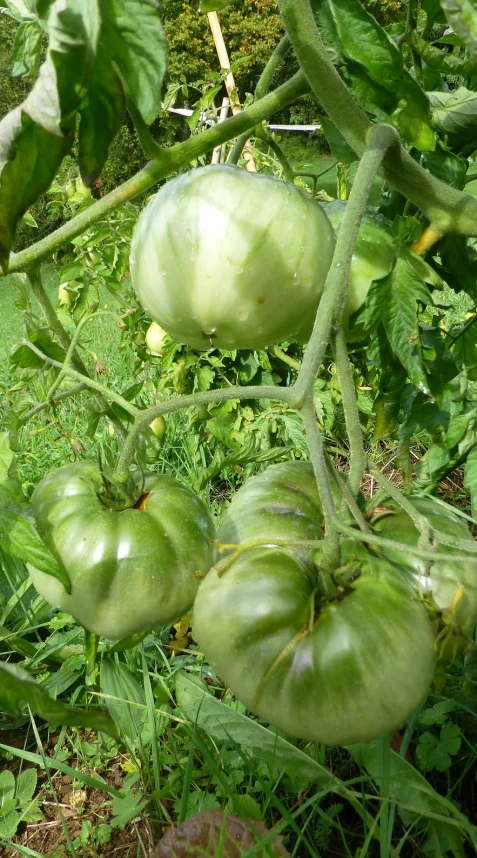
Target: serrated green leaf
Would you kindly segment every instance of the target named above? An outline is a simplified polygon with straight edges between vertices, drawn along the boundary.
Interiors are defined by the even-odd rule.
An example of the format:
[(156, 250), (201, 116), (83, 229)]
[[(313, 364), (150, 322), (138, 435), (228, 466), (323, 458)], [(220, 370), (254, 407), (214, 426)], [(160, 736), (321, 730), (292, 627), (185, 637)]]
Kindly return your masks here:
[(23, 21), (18, 28), (15, 38), (13, 49), (14, 64), (11, 74), (15, 77), (32, 77), (36, 74), (40, 60), (42, 44), (42, 31), (36, 21)]
[(394, 355), (406, 370), (412, 383), (421, 390), (428, 391), (429, 383), (423, 366), (418, 324), (417, 322), (418, 302), (427, 303), (431, 301), (430, 296), (424, 282), (406, 257), (401, 256), (390, 274), (379, 282), (371, 297), (374, 304), (374, 315), (378, 310)]
[(15, 797), (17, 805), (23, 808), (27, 802), (31, 800), (35, 791), (37, 783), (37, 773), (35, 768), (29, 768), (22, 771), (17, 778)]
[(4, 807), (7, 802), (12, 801), (15, 791), (15, 779), (13, 773), (8, 769), (4, 769), (0, 774), (0, 807)]

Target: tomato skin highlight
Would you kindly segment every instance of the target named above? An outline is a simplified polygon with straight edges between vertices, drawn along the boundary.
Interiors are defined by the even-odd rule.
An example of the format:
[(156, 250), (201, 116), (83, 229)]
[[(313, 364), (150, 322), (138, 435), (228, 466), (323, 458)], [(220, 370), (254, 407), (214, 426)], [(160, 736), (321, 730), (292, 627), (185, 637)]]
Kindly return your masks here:
[(37, 528), (44, 541), (69, 574), (72, 589), (69, 595), (57, 579), (30, 566), (29, 571), (34, 585), (40, 594), (54, 606), (69, 613), (90, 632), (115, 640), (140, 632), (162, 627), (178, 619), (191, 608), (199, 583), (198, 573), (205, 574), (214, 562), (215, 550), (211, 543), (215, 535), (214, 525), (204, 504), (185, 486), (167, 475), (151, 474), (146, 476), (141, 502), (134, 508), (117, 511), (104, 508), (96, 493), (101, 484), (98, 468), (93, 462), (77, 462), (60, 468), (46, 476), (37, 486), (32, 496), (32, 508)]
[(311, 329), (334, 249), (333, 229), (319, 204), (300, 188), (264, 175), (251, 173), (229, 165), (215, 165), (196, 169), (166, 183), (142, 212), (134, 233), (131, 249), (131, 275), (138, 299), (153, 320), (176, 340), (200, 349), (257, 349), (293, 338), (306, 322)]

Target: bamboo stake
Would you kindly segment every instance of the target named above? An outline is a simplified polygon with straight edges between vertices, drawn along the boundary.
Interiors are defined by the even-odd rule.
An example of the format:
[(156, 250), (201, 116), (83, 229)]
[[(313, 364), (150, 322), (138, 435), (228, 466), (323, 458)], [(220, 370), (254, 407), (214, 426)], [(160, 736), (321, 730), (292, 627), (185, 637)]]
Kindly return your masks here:
[[(225, 82), (232, 112), (236, 116), (242, 109), (238, 96), (233, 74), (230, 70), (230, 62), (222, 31), (217, 13), (216, 11), (207, 13), (209, 23), (213, 37), (220, 65), (224, 69), (229, 69)], [(249, 147), (247, 145), (244, 149), (244, 157), (246, 161), (246, 168), (250, 171), (256, 171), (253, 155)]]

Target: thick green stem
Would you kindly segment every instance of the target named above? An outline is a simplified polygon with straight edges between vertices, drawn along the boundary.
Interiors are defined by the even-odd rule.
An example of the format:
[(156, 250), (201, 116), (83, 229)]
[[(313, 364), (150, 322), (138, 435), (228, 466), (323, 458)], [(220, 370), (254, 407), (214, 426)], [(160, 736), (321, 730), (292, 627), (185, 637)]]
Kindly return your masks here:
[(333, 337), (332, 342), (338, 378), (340, 385), (346, 428), (348, 435), (350, 450), (349, 487), (352, 494), (356, 496), (360, 488), (367, 461), (367, 457), (365, 451), (352, 369), (347, 350), (347, 346), (343, 330), (341, 326)]
[(96, 222), (110, 213), (113, 209), (144, 192), (161, 180), (182, 169), (193, 160), (211, 151), (216, 147), (245, 132), (249, 133), (254, 127), (274, 113), (296, 100), (307, 92), (309, 88), (304, 76), (300, 71), (295, 76), (259, 101), (222, 123), (216, 125), (176, 146), (161, 151), (161, 158), (150, 162), (133, 177), (79, 214), (50, 235), (25, 250), (11, 256), (9, 268), (10, 273), (26, 270), (52, 254), (75, 237), (89, 229)]
[[(340, 77), (326, 51), (317, 28), (309, 0), (279, 0), (278, 4), (295, 54), (308, 80), (313, 93), (326, 112), (358, 155), (364, 151), (367, 132), (372, 124), (357, 104)], [(421, 209), (439, 234), (450, 234), (477, 235), (477, 200), (437, 179), (419, 165), (403, 147), (398, 146), (388, 153), (383, 163), (383, 173), (388, 182)]]
[(49, 407), (50, 407), (63, 399), (79, 394), (87, 389), (85, 383), (80, 383), (71, 388), (57, 393), (49, 399), (47, 401), (39, 403), (27, 411), (21, 418), (21, 424), (24, 425), (37, 414)]
[(361, 531), (370, 533), (371, 529), (364, 516), (357, 504), (355, 495), (351, 491), (348, 485), (342, 477), (339, 471), (335, 469), (329, 458), (327, 458), (326, 463), (332, 479), (337, 485), (340, 493), (344, 500), (345, 504), (353, 516)]
[[(71, 338), (61, 323), (45, 289), (43, 285), (40, 269), (34, 269), (30, 271), (29, 278), (32, 290), (40, 305), (51, 329), (67, 353), (71, 344)], [(96, 399), (98, 410), (104, 411), (106, 407), (105, 412), (113, 424), (117, 432), (122, 441), (126, 436), (124, 428), (121, 422), (109, 406), (106, 397), (102, 396)], [(88, 370), (79, 357), (74, 353), (71, 358), (72, 367), (76, 369), (76, 379), (84, 383), (89, 377)], [(62, 363), (57, 365), (62, 367)]]
[(335, 570), (339, 565), (339, 535), (336, 529), (336, 510), (331, 488), (330, 478), (327, 470), (326, 455), (321, 434), (318, 429), (312, 391), (309, 391), (306, 400), (301, 409), (301, 416), (303, 421), (313, 469), (323, 510), (325, 525), (325, 536), (321, 560), (321, 564), (325, 570)]
[(314, 381), (330, 339), (331, 330), (335, 320), (341, 318), (349, 287), (350, 268), (355, 244), (362, 216), (365, 210), (373, 181), (382, 162), (385, 153), (390, 146), (396, 149), (397, 133), (390, 125), (377, 125), (370, 128), (369, 143), (360, 162), (346, 208), (336, 245), (332, 263), (325, 285), (318, 309), (313, 330), (296, 384), (296, 392), (299, 398), (304, 396)]
[(116, 469), (114, 477), (116, 482), (125, 482), (129, 476), (129, 468), (132, 461), (139, 436), (156, 417), (203, 404), (216, 403), (233, 400), (254, 399), (260, 399), (284, 401), (292, 407), (296, 406), (293, 387), (283, 388), (276, 386), (252, 386), (248, 387), (231, 387), (175, 397), (160, 404), (138, 412), (122, 450)]
[(285, 34), (275, 48), (261, 74), (256, 86), (254, 95), (256, 101), (262, 99), (268, 92), (271, 86), (274, 76), (279, 69), (283, 61), (291, 46), (290, 40), (288, 34)]
[[(353, 539), (363, 543), (377, 546), (384, 549), (389, 548), (394, 552), (399, 551), (427, 560), (434, 560), (465, 563), (474, 562), (473, 558), (469, 555), (473, 553), (469, 547), (469, 553), (445, 552), (439, 551), (438, 554), (434, 548), (422, 548), (379, 536), (371, 532), (366, 532), (359, 530), (344, 522), (338, 521), (336, 528), (340, 533)], [(465, 540), (460, 540), (462, 544), (471, 545)], [(464, 551), (467, 549), (458, 549)]]

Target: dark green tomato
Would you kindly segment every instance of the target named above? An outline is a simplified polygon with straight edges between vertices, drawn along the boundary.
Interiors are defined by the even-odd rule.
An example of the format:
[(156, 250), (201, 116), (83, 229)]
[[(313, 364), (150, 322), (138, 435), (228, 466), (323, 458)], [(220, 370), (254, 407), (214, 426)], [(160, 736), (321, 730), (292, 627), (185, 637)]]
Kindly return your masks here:
[(317, 540), (322, 538), (323, 534), (322, 528), (323, 516), (317, 487), (311, 463), (290, 461), (269, 466), (264, 472), (248, 480), (234, 496), (219, 533), (219, 541), (224, 544), (243, 544), (265, 539), (272, 544), (278, 540), (280, 545), (285, 540)]
[[(471, 635), (477, 621), (477, 563), (469, 559), (468, 563), (455, 562), (439, 559), (439, 553), (459, 553), (458, 550), (445, 545), (439, 545), (436, 550), (437, 558), (432, 563), (401, 549), (385, 549), (385, 555), (388, 560), (398, 564), (406, 573), (416, 591), (430, 597), (441, 611), (451, 611), (458, 630), (467, 636)], [(376, 517), (373, 523), (374, 531), (381, 536), (416, 547), (419, 540), (419, 533), (410, 517), (389, 499), (383, 506), (389, 507), (389, 513)], [(442, 505), (431, 498), (422, 498), (412, 497), (412, 503), (417, 511), (427, 517), (432, 528), (461, 539), (472, 539), (471, 535), (465, 522), (452, 512), (451, 508)]]
[(30, 574), (37, 591), (54, 606), (69, 613), (90, 632), (115, 640), (165, 625), (178, 619), (191, 608), (198, 587), (200, 575), (207, 572), (214, 562), (214, 527), (205, 505), (186, 487), (167, 475), (151, 474), (146, 476), (142, 496), (134, 508), (117, 511), (103, 508), (97, 495), (102, 485), (97, 466), (89, 462), (80, 462), (62, 467), (45, 477), (36, 488), (32, 497), (33, 513), (40, 536), (68, 573), (72, 587), (70, 595), (57, 579), (30, 566)]
[(203, 653), (219, 676), (242, 702), (258, 715), (291, 735), (332, 745), (344, 745), (371, 740), (401, 726), (426, 695), (434, 672), (434, 631), (424, 606), (392, 566), (369, 555), (362, 558), (358, 576), (336, 599), (319, 604), (313, 569), (299, 557), (281, 548), (265, 547), (250, 550), (236, 558), (220, 575), (213, 568), (201, 585), (194, 604), (193, 632)]

